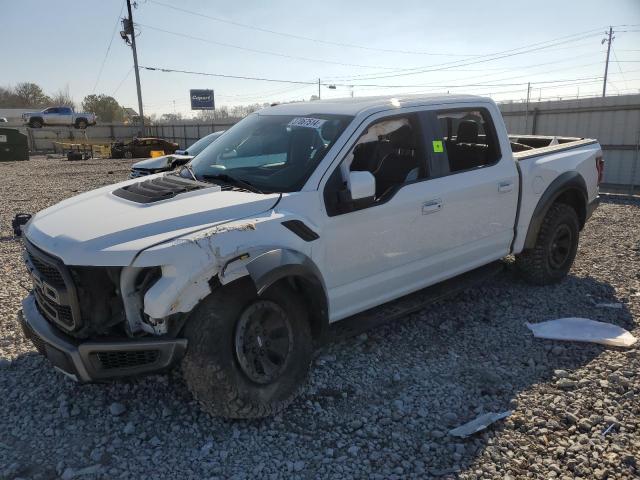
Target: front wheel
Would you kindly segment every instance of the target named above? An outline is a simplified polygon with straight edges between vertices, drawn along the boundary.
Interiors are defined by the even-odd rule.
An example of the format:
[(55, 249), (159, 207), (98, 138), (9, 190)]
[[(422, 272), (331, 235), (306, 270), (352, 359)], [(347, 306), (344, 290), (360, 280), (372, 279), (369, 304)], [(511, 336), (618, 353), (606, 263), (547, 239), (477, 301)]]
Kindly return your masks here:
[(573, 263), (577, 252), (579, 236), (579, 223), (576, 211), (570, 206), (559, 202), (550, 207), (543, 221), (534, 247), (516, 256), (516, 265), (525, 280), (536, 285), (546, 285), (559, 282), (567, 275)]
[(288, 406), (298, 395), (307, 377), (312, 355), (312, 341), (306, 309), (298, 295), (290, 288), (282, 284), (274, 285), (258, 298), (251, 281), (245, 279), (231, 286), (221, 287), (210, 295), (195, 309), (185, 328), (185, 336), (189, 342), (187, 352), (182, 364), (185, 381), (194, 396), (209, 414), (231, 418), (260, 418), (278, 413)]
[(43, 126), (43, 121), (39, 119), (33, 119), (29, 122), (29, 126), (32, 128), (42, 128)]

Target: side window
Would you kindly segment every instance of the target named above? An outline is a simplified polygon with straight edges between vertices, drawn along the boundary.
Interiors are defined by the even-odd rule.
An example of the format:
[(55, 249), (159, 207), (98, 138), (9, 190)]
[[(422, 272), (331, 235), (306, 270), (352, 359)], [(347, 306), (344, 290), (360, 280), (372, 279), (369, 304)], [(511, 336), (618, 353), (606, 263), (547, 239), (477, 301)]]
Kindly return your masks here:
[(51, 107), (53, 108), (49, 108), (45, 110), (44, 109), (44, 113), (49, 114), (58, 113), (58, 108)]
[(57, 109), (60, 111), (57, 113), (65, 114), (69, 114), (71, 113), (71, 109), (67, 107)]
[(376, 201), (381, 200), (393, 193), (402, 185), (426, 177), (426, 162), (421, 143), (420, 130), (415, 116), (405, 116), (381, 120), (370, 125), (359, 138), (346, 161), (350, 171), (370, 171), (376, 179)]
[[(434, 153), (439, 148), (443, 154), (446, 150), (446, 155), (434, 155), (434, 161), (448, 161), (448, 170), (452, 173), (493, 165), (499, 160), (501, 156), (496, 133), (489, 113), (483, 109), (471, 109), (467, 110), (461, 110), (441, 111), (437, 112), (437, 126), (439, 130), (438, 135), (442, 140), (442, 145), (436, 145), (438, 140), (434, 141)], [(443, 170), (437, 166), (433, 170)]]
[[(364, 208), (374, 207), (393, 197), (400, 187), (406, 184), (427, 178), (428, 174), (427, 159), (424, 148), (421, 126), (417, 115), (412, 114), (378, 120), (367, 127), (353, 145), (346, 156), (329, 177), (324, 190), (325, 207), (329, 216), (337, 215)], [(351, 171), (368, 171), (374, 176), (376, 185), (375, 196), (373, 202), (356, 206), (350, 202), (350, 196), (346, 188), (347, 179)]]

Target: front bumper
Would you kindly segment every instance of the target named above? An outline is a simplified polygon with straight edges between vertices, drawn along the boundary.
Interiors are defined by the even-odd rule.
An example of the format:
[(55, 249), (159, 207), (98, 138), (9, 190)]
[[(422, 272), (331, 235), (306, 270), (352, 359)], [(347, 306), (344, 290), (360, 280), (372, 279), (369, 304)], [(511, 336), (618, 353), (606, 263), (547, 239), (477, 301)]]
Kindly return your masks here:
[(46, 356), (57, 369), (79, 382), (89, 382), (148, 373), (165, 369), (180, 360), (186, 351), (187, 339), (127, 339), (92, 341), (80, 341), (63, 333), (46, 320), (38, 310), (32, 293), (22, 302), (22, 310), (19, 314), (19, 320), (25, 335), (42, 355)]

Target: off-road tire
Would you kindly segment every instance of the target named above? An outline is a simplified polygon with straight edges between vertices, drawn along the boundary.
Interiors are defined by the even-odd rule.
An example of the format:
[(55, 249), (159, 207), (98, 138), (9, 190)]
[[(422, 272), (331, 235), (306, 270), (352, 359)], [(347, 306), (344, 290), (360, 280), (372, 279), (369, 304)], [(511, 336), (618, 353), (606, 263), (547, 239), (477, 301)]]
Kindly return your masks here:
[[(270, 288), (258, 298), (251, 280), (243, 279), (230, 286), (220, 287), (201, 302), (187, 321), (184, 334), (188, 341), (187, 353), (182, 362), (182, 372), (189, 389), (205, 411), (212, 415), (240, 419), (260, 418), (276, 414), (286, 408), (300, 393), (308, 375), (312, 354), (312, 340), (306, 308), (298, 295), (284, 284), (278, 284)], [(261, 384), (250, 380), (241, 367), (236, 354), (235, 341), (236, 329), (244, 310), (262, 300), (274, 301), (287, 314), (291, 327), (293, 343), (282, 373), (271, 384)]]
[(84, 119), (77, 119), (75, 123), (75, 128), (77, 129), (81, 129), (83, 130), (87, 128), (88, 122)]
[(44, 124), (42, 120), (38, 118), (34, 118), (29, 121), (29, 126), (32, 128), (42, 128)]
[[(516, 266), (519, 272), (527, 282), (537, 285), (547, 285), (557, 283), (565, 277), (571, 268), (577, 252), (579, 236), (579, 223), (577, 213), (571, 206), (560, 203), (555, 203), (549, 209), (544, 219), (538, 234), (535, 245), (532, 249), (528, 249), (516, 256)], [(565, 259), (560, 265), (551, 258), (554, 242), (559, 232), (569, 233), (571, 237)]]

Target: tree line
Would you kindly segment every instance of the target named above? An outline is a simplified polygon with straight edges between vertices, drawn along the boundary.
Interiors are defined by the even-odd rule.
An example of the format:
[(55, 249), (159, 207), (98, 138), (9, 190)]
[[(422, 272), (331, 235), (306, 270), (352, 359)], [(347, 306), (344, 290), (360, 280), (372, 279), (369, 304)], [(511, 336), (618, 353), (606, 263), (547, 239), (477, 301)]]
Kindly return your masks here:
[[(76, 109), (77, 105), (70, 94), (68, 86), (55, 92), (51, 95), (46, 94), (40, 86), (31, 82), (22, 82), (10, 87), (0, 87), (0, 108), (27, 108), (40, 109), (52, 106), (68, 106)], [(92, 94), (84, 97), (81, 106), (82, 110), (96, 114), (101, 122), (119, 122), (124, 120), (125, 116), (124, 108), (112, 96), (101, 94)]]
[[(68, 106), (76, 109), (76, 104), (70, 94), (68, 86), (55, 92), (51, 95), (46, 94), (39, 85), (29, 82), (21, 82), (12, 87), (0, 87), (0, 108), (16, 108), (41, 109), (52, 106)], [(269, 103), (257, 103), (248, 105), (219, 106), (214, 110), (201, 110), (192, 119), (188, 119), (178, 112), (159, 115), (153, 114), (147, 118), (154, 123), (171, 123), (192, 120), (207, 122), (242, 118), (253, 112), (270, 105)], [(96, 114), (100, 122), (115, 123), (124, 121), (127, 116), (124, 107), (119, 104), (116, 99), (111, 96), (103, 94), (86, 95), (80, 105), (82, 110)]]

